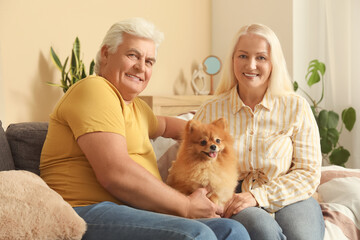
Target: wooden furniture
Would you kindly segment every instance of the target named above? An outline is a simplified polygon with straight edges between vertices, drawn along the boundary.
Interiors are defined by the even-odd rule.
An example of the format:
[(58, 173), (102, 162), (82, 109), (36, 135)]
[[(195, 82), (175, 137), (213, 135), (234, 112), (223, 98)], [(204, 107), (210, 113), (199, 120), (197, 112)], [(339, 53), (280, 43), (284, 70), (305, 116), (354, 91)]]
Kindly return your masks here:
[(172, 116), (176, 116), (194, 110), (198, 110), (202, 103), (212, 98), (212, 95), (191, 95), (183, 96), (176, 95), (172, 96), (138, 96), (143, 100), (151, 107), (155, 115)]

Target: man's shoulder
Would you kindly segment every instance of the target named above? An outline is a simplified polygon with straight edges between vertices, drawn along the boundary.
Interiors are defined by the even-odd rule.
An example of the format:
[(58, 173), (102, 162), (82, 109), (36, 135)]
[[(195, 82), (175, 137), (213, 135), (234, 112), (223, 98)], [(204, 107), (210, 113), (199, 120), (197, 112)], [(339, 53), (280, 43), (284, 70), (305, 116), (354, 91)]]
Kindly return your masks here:
[(83, 91), (87, 93), (87, 95), (98, 94), (100, 94), (105, 91), (108, 92), (117, 92), (116, 88), (108, 81), (104, 78), (100, 76), (92, 75), (76, 82), (68, 91), (69, 93), (74, 91), (78, 93)]

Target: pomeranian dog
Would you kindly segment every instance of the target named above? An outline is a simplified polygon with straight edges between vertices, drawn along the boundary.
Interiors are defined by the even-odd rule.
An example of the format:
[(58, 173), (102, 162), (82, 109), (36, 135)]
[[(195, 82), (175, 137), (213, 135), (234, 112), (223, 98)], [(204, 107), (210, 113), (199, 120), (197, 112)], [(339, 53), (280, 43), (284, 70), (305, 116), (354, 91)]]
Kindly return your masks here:
[(176, 159), (169, 170), (169, 174), (167, 180), (167, 184), (181, 192), (188, 195), (200, 188), (205, 188), (209, 191), (207, 196), (211, 201), (223, 207), (227, 201), (231, 199), (235, 191), (238, 181), (238, 162), (233, 147), (234, 141), (228, 130), (228, 125), (226, 119), (221, 118), (209, 124), (204, 124), (196, 120), (190, 120), (186, 125), (181, 144)]

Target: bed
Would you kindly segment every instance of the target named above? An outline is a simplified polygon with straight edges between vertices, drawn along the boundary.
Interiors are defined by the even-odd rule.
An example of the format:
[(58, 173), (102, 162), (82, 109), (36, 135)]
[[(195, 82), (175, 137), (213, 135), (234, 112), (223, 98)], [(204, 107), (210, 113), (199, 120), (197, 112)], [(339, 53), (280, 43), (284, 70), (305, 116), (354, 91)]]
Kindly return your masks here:
[[(322, 172), (321, 181), (317, 191), (325, 222), (325, 235), (324, 240), (360, 240), (360, 190), (360, 169), (350, 169), (332, 165), (334, 166), (322, 166)], [(212, 97), (204, 94), (199, 96), (141, 96), (141, 98), (147, 102), (156, 115), (175, 116), (189, 121), (203, 102)], [(159, 170), (161, 175), (164, 180), (166, 179), (171, 162), (175, 159), (179, 144), (175, 141), (171, 139), (166, 139), (160, 137), (152, 142), (158, 161)]]

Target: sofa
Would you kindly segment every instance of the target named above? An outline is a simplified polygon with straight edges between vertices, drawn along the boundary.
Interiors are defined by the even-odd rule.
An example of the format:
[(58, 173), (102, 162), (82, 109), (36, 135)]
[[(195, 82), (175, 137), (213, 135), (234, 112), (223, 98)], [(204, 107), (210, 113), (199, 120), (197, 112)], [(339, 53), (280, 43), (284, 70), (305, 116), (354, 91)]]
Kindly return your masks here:
[[(39, 176), (39, 163), (41, 151), (46, 136), (48, 124), (44, 122), (31, 122), (10, 124), (4, 132), (1, 121), (0, 123), (0, 239), (81, 239), (86, 230), (86, 224), (66, 202), (57, 193), (50, 189)], [(360, 185), (360, 169), (352, 169), (335, 166), (323, 166), (322, 175), (318, 191), (322, 199), (320, 205), (322, 209), (326, 226), (324, 240), (351, 239), (360, 239), (360, 193), (358, 189)], [(157, 159), (160, 173), (163, 179), (166, 179), (171, 162), (175, 159), (179, 143), (171, 139), (159, 138), (152, 142)], [(186, 120), (192, 119), (192, 114), (180, 117)]]
[(9, 239), (47, 239), (81, 239), (86, 230), (86, 223), (73, 209), (68, 203), (63, 200), (61, 196), (47, 186), (45, 182), (40, 178), (39, 164), (41, 151), (47, 132), (48, 124), (44, 122), (33, 122), (10, 124), (5, 132), (2, 126), (2, 122), (0, 120), (0, 239), (4, 240)]

